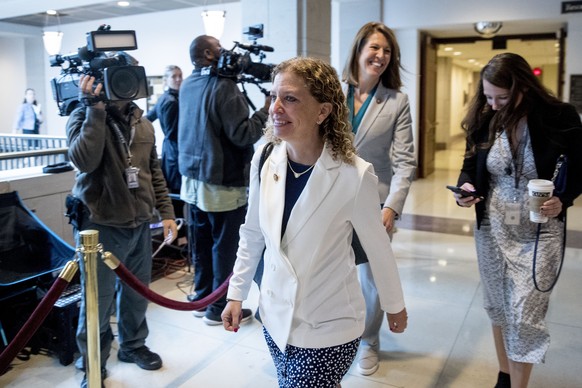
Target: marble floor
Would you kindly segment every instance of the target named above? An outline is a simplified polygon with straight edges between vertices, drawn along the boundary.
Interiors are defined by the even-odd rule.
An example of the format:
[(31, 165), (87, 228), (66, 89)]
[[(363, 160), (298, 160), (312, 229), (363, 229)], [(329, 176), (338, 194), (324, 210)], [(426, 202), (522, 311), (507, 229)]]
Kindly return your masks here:
[[(459, 149), (438, 152), (437, 170), (428, 178), (415, 181), (393, 241), (394, 250), (398, 260), (409, 316), (409, 328), (403, 335), (391, 334), (384, 323), (381, 333), (381, 362), (379, 370), (371, 376), (360, 376), (353, 366), (341, 384), (344, 388), (415, 387), (494, 387), (497, 373), (496, 359), (488, 320), (481, 306), (481, 289), (472, 234), (474, 211), (457, 207), (445, 185), (455, 183), (460, 162)], [(246, 324), (235, 334), (226, 332), (220, 327), (209, 327), (190, 313), (150, 305), (148, 312), (150, 334), (147, 344), (162, 356), (165, 365), (158, 371), (144, 371), (134, 365), (119, 362), (114, 350), (107, 365), (109, 376), (105, 381), (105, 387), (172, 387), (251, 388), (276, 387), (276, 374), (262, 335), (261, 326), (256, 320)], [(582, 377), (578, 374), (582, 365), (582, 286), (582, 249), (575, 244), (569, 244), (561, 278), (554, 291), (547, 319), (552, 339), (545, 363), (534, 367), (530, 388), (558, 387), (565, 388), (582, 387)], [(61, 366), (57, 358), (44, 355), (36, 355), (27, 361), (15, 361), (12, 369), (0, 378), (0, 387), (78, 387), (83, 376), (73, 365)], [(152, 289), (170, 298), (183, 300), (193, 274), (181, 269), (152, 283)], [(582, 231), (582, 199), (569, 214), (569, 230), (577, 235)], [(254, 289), (246, 307), (255, 308), (258, 290)]]

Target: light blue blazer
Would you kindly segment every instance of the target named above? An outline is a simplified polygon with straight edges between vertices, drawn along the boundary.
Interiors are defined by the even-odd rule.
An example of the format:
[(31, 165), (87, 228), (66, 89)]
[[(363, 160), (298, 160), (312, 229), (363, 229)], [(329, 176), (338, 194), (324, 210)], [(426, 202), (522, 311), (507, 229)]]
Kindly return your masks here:
[[(354, 143), (359, 156), (368, 162), (372, 163), (379, 181), (378, 189), (380, 197), (384, 207), (389, 207), (401, 215), (410, 186), (414, 178), (417, 164), (414, 152), (414, 143), (409, 102), (407, 95), (379, 84), (375, 94), (365, 113), (355, 136)], [(347, 84), (343, 90), (347, 95)]]
[(263, 168), (259, 185), (258, 164), (262, 147), (257, 150), (251, 164), (251, 178), (248, 209), (245, 222), (241, 227), (239, 247), (227, 298), (238, 300), (246, 300), (264, 246), (266, 246), (264, 268), (259, 304), (263, 323), (279, 348), (284, 351), (286, 344), (302, 347), (327, 347), (343, 344), (360, 337), (364, 329), (365, 305), (358, 279), (354, 255), (351, 246), (353, 230), (357, 232), (368, 256), (373, 274), (377, 281), (381, 307), (385, 312), (398, 313), (404, 308), (402, 289), (389, 237), (382, 224), (378, 203), (377, 179), (370, 164), (358, 157), (353, 166), (333, 159), (329, 150), (325, 147), (290, 215), (285, 234), (281, 239), (287, 168), (286, 142), (282, 142), (274, 148)]

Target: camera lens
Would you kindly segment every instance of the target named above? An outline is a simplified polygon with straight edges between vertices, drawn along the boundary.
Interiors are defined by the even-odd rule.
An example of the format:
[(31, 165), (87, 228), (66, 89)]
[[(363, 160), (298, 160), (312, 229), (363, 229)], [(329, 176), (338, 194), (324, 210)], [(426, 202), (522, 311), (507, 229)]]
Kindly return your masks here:
[(107, 96), (109, 100), (132, 100), (147, 97), (147, 80), (144, 68), (140, 66), (114, 66), (105, 69), (105, 87)]
[(117, 71), (112, 72), (110, 82), (111, 80), (111, 89), (116, 96), (120, 99), (125, 100), (125, 99), (129, 100), (135, 98), (139, 90), (140, 81), (133, 70), (134, 69), (121, 67), (114, 70)]

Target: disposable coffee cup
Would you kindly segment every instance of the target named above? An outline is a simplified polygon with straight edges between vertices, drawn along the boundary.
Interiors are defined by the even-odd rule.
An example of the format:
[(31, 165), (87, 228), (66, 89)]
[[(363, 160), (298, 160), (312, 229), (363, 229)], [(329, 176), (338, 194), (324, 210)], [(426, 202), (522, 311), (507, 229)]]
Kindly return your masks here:
[(549, 180), (538, 179), (534, 179), (529, 181), (528, 185), (530, 218), (530, 221), (537, 223), (545, 223), (548, 221), (548, 217), (541, 215), (540, 210), (542, 204), (551, 198), (554, 188), (553, 182)]

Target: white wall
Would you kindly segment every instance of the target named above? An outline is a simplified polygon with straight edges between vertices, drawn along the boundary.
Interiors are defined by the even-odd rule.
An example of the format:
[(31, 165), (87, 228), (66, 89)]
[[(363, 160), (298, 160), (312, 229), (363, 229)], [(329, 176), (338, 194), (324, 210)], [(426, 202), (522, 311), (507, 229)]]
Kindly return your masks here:
[[(19, 37), (0, 37), (0, 74), (2, 74), (2, 81), (1, 83), (3, 90), (0, 94), (0, 133), (8, 133), (12, 132), (15, 116), (18, 106), (22, 103), (24, 96), (24, 92), (27, 84), (25, 68), (26, 64), (24, 42), (25, 38)], [(5, 58), (9, 52), (11, 58)]]
[[(519, 21), (542, 20), (560, 16), (562, 0), (490, 0), (486, 2), (479, 0), (444, 0), (438, 1), (416, 0), (384, 0), (384, 22), (389, 26), (396, 29), (418, 27), (429, 29), (441, 26), (448, 26), (459, 24), (474, 23), (478, 21)], [(568, 18), (574, 19), (580, 18), (579, 14), (572, 14)]]

